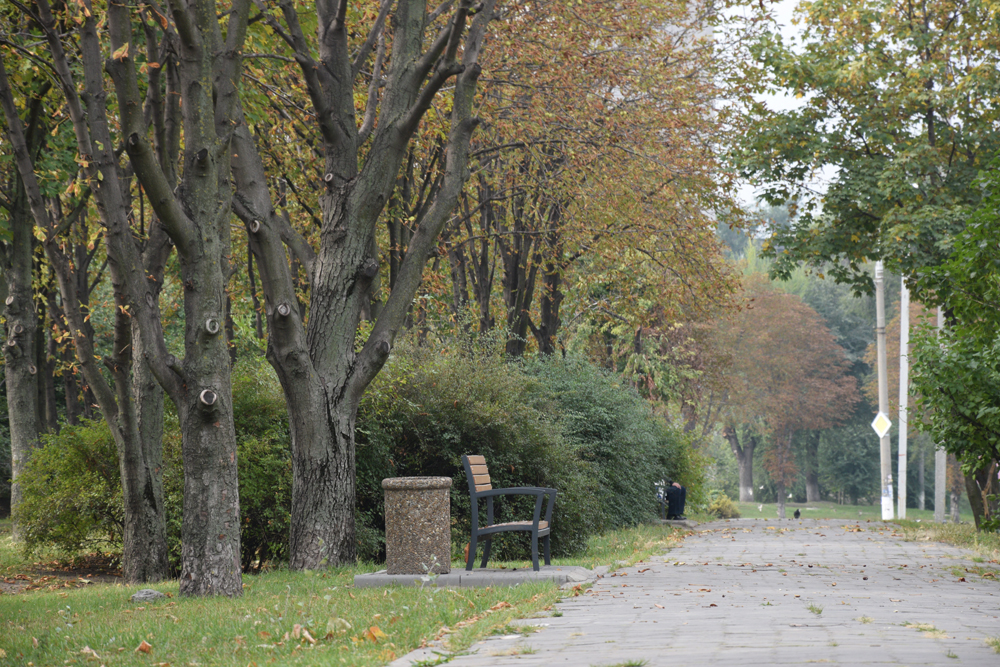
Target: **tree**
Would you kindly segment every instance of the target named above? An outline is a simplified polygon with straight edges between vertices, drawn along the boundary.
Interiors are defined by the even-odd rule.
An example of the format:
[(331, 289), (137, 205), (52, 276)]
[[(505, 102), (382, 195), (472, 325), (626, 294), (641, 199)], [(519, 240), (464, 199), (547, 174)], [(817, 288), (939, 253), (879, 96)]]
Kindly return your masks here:
[[(289, 408), (293, 454), (293, 487), (290, 566), (298, 570), (354, 561), (355, 421), (361, 395), (388, 358), (397, 334), (405, 323), (425, 265), (465, 183), (470, 138), (478, 121), (471, 113), (480, 70), (479, 55), (494, 8), (493, 0), (475, 6), (470, 0), (443, 4), (432, 13), (421, 0), (400, 0), (386, 23), (394, 3), (384, 0), (365, 25), (344, 0), (317, 3), (317, 34), (315, 42), (308, 40), (293, 2), (279, 2), (280, 18), (267, 9), (260, 18), (278, 35), (301, 70), (319, 133), (324, 165), (318, 204), (320, 231), (316, 250), (277, 213), (264, 166), (245, 119), (238, 113), (233, 135), (233, 173), (237, 190), (232, 207), (244, 224), (261, 274), (267, 318), (268, 358), (279, 375)], [(358, 326), (371, 301), (373, 282), (380, 269), (375, 227), (390, 197), (409, 145), (425, 114), (437, 100), (450, 108), (450, 124), (442, 139), (442, 184), (409, 240), (392, 289), (360, 350), (354, 349)], [(370, 122), (357, 123), (353, 84), (371, 58), (374, 84), (367, 86)], [(299, 309), (287, 252), (304, 267), (310, 293), (306, 314)], [(439, 94), (453, 77), (455, 86), (444, 101)]]
[[(228, 348), (221, 326), (225, 311), (225, 286), (228, 279), (231, 113), (235, 103), (241, 46), (249, 10), (249, 3), (236, 1), (225, 15), (225, 38), (211, 0), (171, 7), (170, 20), (155, 7), (118, 3), (98, 10), (89, 1), (52, 8), (46, 0), (39, 0), (34, 8), (15, 3), (49, 48), (49, 66), (72, 123), (78, 160), (103, 224), (116, 305), (123, 315), (115, 332), (116, 353), (107, 361), (119, 392), (99, 401), (108, 418), (115, 414), (115, 402), (128, 431), (138, 434), (142, 424), (127, 389), (132, 358), (146, 363), (177, 407), (183, 438), (185, 473), (181, 593), (240, 595), (238, 498)], [(129, 193), (133, 170), (178, 253), (185, 292), (185, 357), (179, 361), (167, 350), (156, 296), (159, 286), (133, 239)], [(100, 376), (72, 301), (66, 313), (93, 386)], [(34, 220), (44, 230), (54, 229), (37, 188), (27, 188)], [(183, 171), (175, 178), (169, 143), (183, 133)], [(140, 69), (166, 70), (166, 77), (149, 77), (145, 101), (140, 90)], [(155, 495), (146, 478), (132, 474), (138, 493)], [(115, 83), (115, 103), (110, 103), (103, 75), (106, 69)], [(138, 468), (151, 468), (156, 462), (136, 447)], [(159, 121), (151, 128), (145, 115), (160, 101), (167, 112), (152, 114)], [(21, 153), (18, 164), (22, 177), (32, 174), (33, 166)], [(141, 37), (133, 40), (133, 12), (144, 27)], [(119, 147), (125, 145), (131, 169), (119, 165)], [(160, 85), (166, 85), (167, 97), (159, 101)], [(145, 425), (162, 429), (154, 416)], [(106, 30), (108, 42), (102, 42), (100, 30)], [(134, 381), (148, 385), (138, 373)]]
[[(3, 277), (2, 285), (5, 307), (6, 336), (3, 345), (5, 379), (11, 440), (12, 467), (11, 502), (12, 511), (20, 503), (21, 495), (18, 478), (32, 451), (38, 444), (38, 437), (41, 426), (38, 419), (38, 368), (36, 357), (38, 323), (33, 300), (33, 221), (20, 174), (14, 169), (5, 180), (2, 205), (6, 212), (4, 224), (0, 228), (4, 241), (0, 246)], [(42, 135), (40, 131), (42, 106), (33, 99), (27, 106), (30, 148), (37, 150)], [(0, 95), (7, 97), (9, 89), (4, 79), (0, 78)], [(13, 527), (13, 538), (20, 539), (16, 521)]]
[[(963, 228), (967, 207), (976, 205), (982, 194), (971, 182), (1000, 147), (1000, 111), (992, 101), (1000, 88), (1000, 30), (988, 2), (940, 0), (915, 3), (892, 0), (854, 0), (848, 3), (819, 0), (798, 6), (804, 34), (797, 44), (786, 44), (777, 33), (764, 34), (751, 49), (757, 66), (770, 78), (772, 88), (794, 94), (804, 101), (797, 109), (772, 113), (761, 103), (752, 108), (753, 129), (741, 137), (736, 162), (744, 175), (764, 186), (765, 199), (774, 205), (794, 201), (797, 215), (790, 227), (775, 227), (767, 248), (775, 258), (774, 274), (786, 276), (802, 261), (868, 294), (874, 285), (864, 263), (868, 258), (884, 259), (889, 270), (913, 279), (920, 267), (938, 265), (949, 253), (949, 238)], [(910, 285), (916, 299), (925, 301), (924, 290), (934, 291), (945, 277), (931, 272)], [(823, 168), (837, 169), (825, 192), (812, 188), (813, 175)]]
[(746, 502), (753, 501), (752, 458), (762, 436), (771, 437), (774, 453), (768, 457), (768, 467), (778, 488), (780, 501), (790, 477), (797, 469), (790, 449), (792, 437), (797, 430), (827, 428), (840, 422), (850, 415), (858, 399), (856, 380), (848, 374), (849, 366), (843, 352), (815, 312), (795, 296), (776, 289), (761, 275), (749, 275), (746, 280), (747, 307), (719, 322), (711, 344), (728, 355), (731, 363), (723, 372), (727, 393), (722, 411), (723, 433), (738, 461), (740, 474), (740, 500)]
[(1000, 318), (997, 308), (1000, 286), (996, 280), (1000, 258), (996, 238), (1000, 213), (1000, 169), (995, 166), (982, 177), (981, 185), (988, 195), (982, 207), (970, 218), (966, 227), (954, 240), (952, 254), (942, 266), (922, 270), (939, 272), (949, 277), (938, 293), (949, 315), (946, 328), (939, 336), (935, 330), (923, 329), (914, 338), (912, 387), (919, 396), (917, 406), (936, 441), (959, 458), (966, 476), (966, 488), (978, 528), (988, 530), (1000, 529), (1000, 491), (997, 480), (997, 470), (1000, 465), (1000, 376), (1000, 340), (997, 335)]
[(629, 320), (624, 344), (649, 311), (674, 318), (684, 309), (692, 310), (730, 288), (712, 233), (712, 212), (732, 209), (726, 193), (729, 175), (719, 170), (712, 141), (734, 119), (713, 103), (721, 96), (737, 94), (742, 88), (721, 84), (727, 45), (711, 38), (710, 28), (724, 19), (713, 8), (668, 1), (623, 3), (598, 0), (582, 4), (546, 1), (518, 7), (495, 25), (493, 33), (502, 46), (485, 55), (486, 80), (481, 98), (482, 130), (474, 138), (473, 178), (461, 197), (459, 213), (444, 235), (451, 280), (450, 303), (454, 317), (471, 307), (482, 332), (500, 322), (511, 332), (507, 353), (522, 356), (532, 340), (542, 354), (553, 353), (565, 340), (563, 321), (590, 318), (603, 324), (617, 316)]

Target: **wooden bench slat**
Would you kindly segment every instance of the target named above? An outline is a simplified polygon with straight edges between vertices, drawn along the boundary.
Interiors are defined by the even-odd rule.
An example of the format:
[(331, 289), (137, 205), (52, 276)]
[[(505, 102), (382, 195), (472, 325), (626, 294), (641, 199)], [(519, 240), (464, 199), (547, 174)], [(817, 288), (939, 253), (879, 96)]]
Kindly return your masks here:
[(491, 482), (490, 476), (487, 474), (485, 475), (474, 475), (473, 478), (474, 482), (477, 486), (483, 484), (490, 484)]
[(485, 465), (470, 465), (471, 470), (474, 475), (478, 475), (489, 474), (488, 467)]
[[(488, 528), (500, 526), (524, 526), (531, 527), (534, 523), (531, 521), (516, 521), (512, 522), (508, 522), (499, 524), (491, 524)], [(546, 529), (548, 526), (548, 522), (543, 520), (539, 521), (539, 529), (542, 530)]]
[(487, 482), (487, 483), (476, 485), (476, 493), (481, 492), (486, 490), (490, 490), (492, 489), (492, 485), (491, 484)]
[(466, 457), (471, 465), (481, 465), (485, 466), (486, 464), (485, 457), (481, 455), (471, 455)]

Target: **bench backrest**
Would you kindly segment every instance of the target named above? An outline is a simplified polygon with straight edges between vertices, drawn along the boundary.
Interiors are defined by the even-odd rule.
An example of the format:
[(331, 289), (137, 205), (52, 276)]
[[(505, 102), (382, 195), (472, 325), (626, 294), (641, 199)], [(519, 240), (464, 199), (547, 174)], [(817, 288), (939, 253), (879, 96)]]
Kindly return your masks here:
[(480, 492), (491, 490), (492, 488), (491, 480), (484, 456), (474, 455), (476, 456), (462, 455), (463, 462), (470, 487), (470, 493), (473, 497)]

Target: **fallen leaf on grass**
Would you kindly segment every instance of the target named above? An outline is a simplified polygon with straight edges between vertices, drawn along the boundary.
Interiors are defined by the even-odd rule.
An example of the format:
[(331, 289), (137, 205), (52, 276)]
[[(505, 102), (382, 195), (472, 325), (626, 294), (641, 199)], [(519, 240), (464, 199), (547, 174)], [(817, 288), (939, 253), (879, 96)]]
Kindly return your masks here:
[(297, 639), (301, 638), (302, 634), (303, 627), (299, 624), (294, 624), (291, 634), (293, 638)]
[(327, 632), (324, 639), (329, 639), (337, 635), (348, 631), (352, 629), (352, 626), (349, 622), (342, 618), (332, 618), (328, 620), (326, 627)]
[(318, 642), (311, 635), (307, 629), (303, 628), (302, 631), (302, 637), (308, 642), (312, 645), (314, 645)]
[(377, 643), (379, 639), (383, 639), (387, 637), (387, 636), (381, 629), (376, 626), (372, 626), (364, 633), (365, 637), (374, 643)]
[(134, 652), (141, 652), (147, 654), (151, 653), (153, 646), (144, 640), (137, 647)]
[(80, 652), (84, 655), (88, 656), (88, 658), (93, 659), (100, 661), (101, 659), (99, 655), (92, 649), (88, 646), (85, 646)]

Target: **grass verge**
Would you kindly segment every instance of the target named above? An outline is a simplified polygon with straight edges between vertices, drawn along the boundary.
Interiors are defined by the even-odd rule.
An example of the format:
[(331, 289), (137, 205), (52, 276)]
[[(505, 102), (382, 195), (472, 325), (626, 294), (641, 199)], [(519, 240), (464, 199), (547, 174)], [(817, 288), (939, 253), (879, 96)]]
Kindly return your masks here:
[[(552, 584), (523, 584), (514, 588), (456, 589), (397, 587), (382, 589), (354, 589), (353, 575), (374, 569), (372, 564), (315, 572), (292, 572), (278, 570), (244, 578), (243, 598), (180, 598), (176, 581), (148, 586), (171, 596), (153, 603), (133, 604), (128, 597), (141, 587), (116, 584), (79, 584), (81, 588), (57, 586), (0, 596), (0, 665), (154, 665), (245, 666), (249, 664), (382, 665), (434, 639), (442, 639), (449, 650), (461, 650), (517, 618), (548, 614), (560, 597), (568, 594)], [(665, 551), (680, 539), (679, 534), (662, 526), (642, 526), (593, 538), (585, 552), (574, 558), (553, 560), (556, 565), (633, 564)], [(41, 563), (25, 561), (14, 549), (8, 533), (0, 536), (0, 559), (5, 579), (36, 572)], [(527, 563), (507, 563), (507, 567), (522, 567)]]
[[(842, 505), (828, 501), (809, 503), (786, 503), (786, 517), (791, 520), (795, 510), (799, 509), (802, 519), (838, 519), (864, 521), (881, 521), (881, 505)], [(777, 518), (777, 505), (773, 503), (750, 503), (736, 502), (742, 518), (761, 518), (772, 519)], [(934, 514), (933, 510), (922, 510), (907, 508), (907, 521), (933, 522)], [(962, 522), (973, 523), (972, 515), (963, 513), (960, 517)]]

